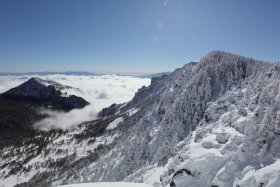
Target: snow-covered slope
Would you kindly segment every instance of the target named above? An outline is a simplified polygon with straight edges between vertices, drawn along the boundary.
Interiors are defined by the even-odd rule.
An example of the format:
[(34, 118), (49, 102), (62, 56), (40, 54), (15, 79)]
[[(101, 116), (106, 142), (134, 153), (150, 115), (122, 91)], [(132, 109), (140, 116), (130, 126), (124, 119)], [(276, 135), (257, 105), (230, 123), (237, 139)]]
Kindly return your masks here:
[[(39, 140), (43, 143), (38, 151), (38, 141), (32, 140), (33, 144), (27, 143), (19, 147), (8, 147), (1, 151), (1, 180), (7, 181), (13, 177), (17, 178), (19, 182), (28, 182), (17, 186), (45, 186), (67, 184), (83, 182), (115, 181), (142, 182), (157, 186), (183, 186), (202, 187), (207, 186), (220, 187), (275, 186), (279, 185), (280, 133), (280, 107), (280, 68), (278, 64), (267, 63), (219, 51), (213, 51), (196, 63), (190, 63), (181, 68), (174, 71), (171, 75), (158, 78), (153, 78), (150, 86), (141, 88), (129, 103), (114, 105), (102, 111), (98, 120), (66, 130), (49, 132), (49, 136), (42, 135)], [(28, 158), (22, 155), (29, 155)]]
[(114, 182), (112, 183), (89, 183), (75, 184), (69, 185), (57, 186), (60, 187), (153, 187), (150, 185), (139, 183), (134, 183), (118, 182)]

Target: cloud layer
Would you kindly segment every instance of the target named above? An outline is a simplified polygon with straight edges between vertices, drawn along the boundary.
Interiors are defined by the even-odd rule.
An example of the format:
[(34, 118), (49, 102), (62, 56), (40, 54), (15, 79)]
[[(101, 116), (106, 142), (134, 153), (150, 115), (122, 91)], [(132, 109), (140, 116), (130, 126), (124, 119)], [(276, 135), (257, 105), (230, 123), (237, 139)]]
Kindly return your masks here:
[[(68, 128), (75, 125), (79, 124), (82, 122), (91, 120), (96, 119), (96, 115), (99, 111), (105, 107), (109, 106), (114, 103), (123, 103), (128, 101), (132, 99), (137, 90), (143, 86), (148, 86), (150, 83), (150, 79), (145, 79), (127, 76), (108, 75), (96, 76), (78, 76), (56, 75), (51, 75), (47, 76), (36, 76), (45, 80), (49, 80), (57, 82), (63, 85), (67, 85), (73, 88), (64, 89), (63, 92), (66, 92), (70, 95), (76, 95), (82, 97), (88, 101), (91, 104), (83, 109), (76, 109), (66, 113), (64, 112), (56, 112), (47, 110), (37, 111), (39, 112), (48, 114), (50, 117), (43, 120), (35, 124), (35, 126), (43, 129), (56, 128)], [(0, 79), (0, 93), (4, 92), (16, 86), (17, 86), (31, 78), (31, 76), (2, 76)]]

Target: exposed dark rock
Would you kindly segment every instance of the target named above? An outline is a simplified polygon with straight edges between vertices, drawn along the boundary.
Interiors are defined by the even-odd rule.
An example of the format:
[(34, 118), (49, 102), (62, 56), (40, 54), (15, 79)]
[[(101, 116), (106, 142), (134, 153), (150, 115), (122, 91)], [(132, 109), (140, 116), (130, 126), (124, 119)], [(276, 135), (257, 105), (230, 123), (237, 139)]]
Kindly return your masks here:
[(173, 177), (175, 177), (186, 174), (190, 176), (194, 177), (200, 174), (200, 172), (194, 171), (194, 172), (188, 169), (181, 169), (177, 171), (173, 174), (171, 184), (170, 182), (170, 187), (176, 187), (176, 185), (173, 179), (175, 178)]
[(102, 110), (99, 114), (100, 117), (104, 117), (114, 115), (119, 109), (121, 105), (122, 107), (122, 104), (117, 104), (115, 103), (110, 106), (103, 109)]

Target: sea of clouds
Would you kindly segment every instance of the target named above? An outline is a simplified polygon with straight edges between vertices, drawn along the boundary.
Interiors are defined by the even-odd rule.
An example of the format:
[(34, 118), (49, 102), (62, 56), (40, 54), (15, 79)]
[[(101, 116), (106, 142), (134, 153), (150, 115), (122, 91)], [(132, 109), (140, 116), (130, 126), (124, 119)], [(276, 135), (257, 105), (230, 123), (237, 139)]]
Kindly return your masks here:
[(66, 92), (70, 95), (74, 95), (82, 97), (91, 104), (82, 109), (75, 109), (68, 112), (63, 112), (53, 111), (45, 109), (37, 112), (48, 114), (49, 117), (33, 125), (37, 127), (42, 129), (57, 128), (68, 128), (86, 121), (95, 120), (98, 112), (104, 108), (109, 106), (114, 103), (122, 103), (130, 101), (133, 97), (137, 90), (143, 86), (148, 86), (151, 80), (147, 78), (140, 78), (128, 76), (109, 75), (91, 76), (80, 76), (58, 75), (49, 75), (45, 76), (0, 76), (0, 94), (23, 83), (32, 77), (38, 77), (45, 80), (49, 80), (57, 82), (63, 85), (73, 87), (62, 90), (62, 92)]

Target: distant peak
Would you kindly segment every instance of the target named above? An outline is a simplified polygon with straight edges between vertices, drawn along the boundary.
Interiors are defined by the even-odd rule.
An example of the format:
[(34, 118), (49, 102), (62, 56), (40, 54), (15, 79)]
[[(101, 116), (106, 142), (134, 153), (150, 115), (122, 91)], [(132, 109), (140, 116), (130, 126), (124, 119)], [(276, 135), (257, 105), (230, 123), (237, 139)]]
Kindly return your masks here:
[(250, 59), (250, 58), (228, 52), (216, 50), (209, 52), (208, 54), (203, 57), (202, 57), (201, 61), (202, 63), (209, 62), (213, 63), (218, 62), (227, 62), (222, 60), (224, 59), (227, 59), (227, 61), (236, 61), (236, 60), (241, 58), (244, 59), (248, 59), (246, 60)]
[(45, 81), (37, 77), (32, 77), (34, 78), (30, 78), (27, 82), (36, 82), (41, 84), (43, 84), (41, 83)]
[(67, 88), (71, 88), (70, 87), (62, 85), (53, 81), (44, 80), (37, 77), (32, 78), (18, 86), (7, 91), (0, 95), (10, 99), (17, 100), (30, 101), (36, 103), (40, 103), (44, 105), (51, 105), (60, 108), (68, 110), (71, 110), (77, 108), (83, 108), (90, 103), (87, 102), (87, 101), (80, 97), (73, 95), (62, 94), (61, 89)]
[(214, 51), (210, 51), (205, 57), (210, 57), (215, 58), (227, 55), (235, 55), (228, 52), (217, 50), (212, 50)]

